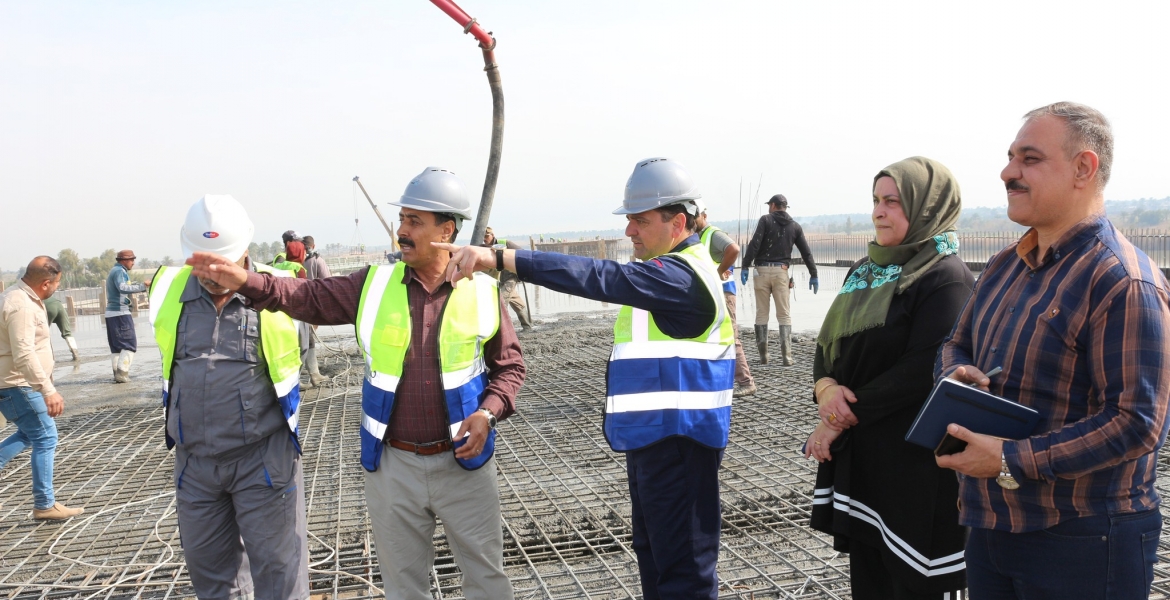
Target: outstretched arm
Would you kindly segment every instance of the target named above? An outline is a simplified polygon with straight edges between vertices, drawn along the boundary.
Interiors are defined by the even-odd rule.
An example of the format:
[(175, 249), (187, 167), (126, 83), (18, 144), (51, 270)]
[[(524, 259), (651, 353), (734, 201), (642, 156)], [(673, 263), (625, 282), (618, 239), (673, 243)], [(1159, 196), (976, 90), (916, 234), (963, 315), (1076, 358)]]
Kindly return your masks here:
[(255, 308), (283, 311), (295, 319), (316, 325), (332, 325), (353, 324), (356, 319), (357, 309), (368, 268), (343, 276), (312, 280), (281, 277), (249, 271), (222, 256), (210, 253), (197, 252), (185, 262), (192, 267), (194, 276), (210, 280), (251, 300)]

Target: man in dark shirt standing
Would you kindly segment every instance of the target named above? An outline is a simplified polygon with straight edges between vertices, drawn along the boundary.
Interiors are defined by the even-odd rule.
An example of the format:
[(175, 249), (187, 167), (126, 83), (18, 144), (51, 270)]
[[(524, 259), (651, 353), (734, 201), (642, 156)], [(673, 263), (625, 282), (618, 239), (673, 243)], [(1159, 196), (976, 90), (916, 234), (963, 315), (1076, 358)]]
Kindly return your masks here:
[(472, 215), (463, 184), (453, 173), (432, 166), (411, 181), (399, 202), (401, 263), (368, 267), (349, 275), (312, 280), (275, 277), (247, 272), (215, 254), (197, 253), (189, 261), (195, 273), (249, 298), (258, 309), (280, 310), (299, 320), (318, 325), (353, 324), (367, 363), (362, 399), (361, 460), (366, 471), (366, 496), (386, 599), (430, 598), (430, 576), (434, 560), (433, 534), (438, 516), (464, 576), (462, 588), (467, 599), (493, 600), (514, 598), (510, 582), (503, 570), (501, 516), (494, 454), (495, 424), (514, 413), (514, 401), (526, 374), (519, 343), (509, 318), (504, 318), (495, 280), (483, 275), (456, 288), (443, 280), (450, 255), (431, 244), (454, 240), (463, 222)]
[(782, 194), (775, 194), (767, 203), (771, 212), (760, 217), (757, 227), (745, 253), (740, 280), (745, 286), (753, 263), (756, 267), (755, 291), (756, 309), (755, 329), (758, 349), (763, 364), (768, 363), (767, 336), (770, 298), (775, 301), (780, 333), (781, 351), (781, 365), (792, 366), (791, 342), (790, 287), (791, 252), (795, 243), (810, 274), (809, 288), (815, 295), (819, 290), (819, 281), (815, 262), (801, 228), (787, 213), (788, 201)]
[[(935, 459), (960, 474), (960, 523), (971, 528), (965, 556), (971, 597), (988, 599), (1045, 598), (1135, 600), (1149, 597), (1162, 521), (1155, 484), (1159, 451), (1167, 435), (1167, 398), (1170, 394), (1170, 307), (1166, 280), (1154, 262), (1117, 231), (1105, 216), (1103, 191), (1111, 170), (1114, 137), (1103, 114), (1083, 105), (1061, 102), (1031, 111), (1008, 151), (1008, 163), (1001, 174), (1007, 190), (1009, 219), (1031, 227), (1020, 240), (991, 259), (939, 356), (935, 375), (949, 376), (1036, 409), (1042, 417), (1032, 436), (1019, 440), (1003, 440), (973, 433), (952, 423), (949, 433), (969, 443), (963, 452)], [(988, 379), (984, 372), (1002, 366), (1003, 373)]]

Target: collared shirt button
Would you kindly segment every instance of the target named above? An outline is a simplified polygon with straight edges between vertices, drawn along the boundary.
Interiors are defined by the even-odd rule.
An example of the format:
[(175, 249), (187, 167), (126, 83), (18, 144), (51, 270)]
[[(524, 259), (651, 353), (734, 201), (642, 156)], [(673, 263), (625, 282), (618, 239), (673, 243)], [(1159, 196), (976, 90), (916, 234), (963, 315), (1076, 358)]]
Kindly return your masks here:
[(1014, 307), (1009, 307), (1009, 313), (1014, 313)]
[(426, 385), (430, 385), (431, 382), (430, 381), (426, 381), (425, 383)]
[(429, 323), (426, 323), (426, 327), (431, 327), (431, 323), (427, 322)]
[(996, 353), (998, 349), (997, 347), (992, 347), (991, 350), (992, 353)]

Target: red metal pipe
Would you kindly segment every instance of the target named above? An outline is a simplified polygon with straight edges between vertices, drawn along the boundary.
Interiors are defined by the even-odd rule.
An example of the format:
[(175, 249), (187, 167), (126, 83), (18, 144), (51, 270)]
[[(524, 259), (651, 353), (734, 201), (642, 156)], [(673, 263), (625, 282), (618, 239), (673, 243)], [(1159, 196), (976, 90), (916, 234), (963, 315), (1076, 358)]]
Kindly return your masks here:
[(455, 20), (460, 26), (464, 28), (465, 33), (471, 33), (480, 43), (481, 49), (490, 50), (494, 48), (495, 42), (494, 38), (479, 25), (475, 20), (456, 4), (450, 0), (431, 0), (431, 2)]

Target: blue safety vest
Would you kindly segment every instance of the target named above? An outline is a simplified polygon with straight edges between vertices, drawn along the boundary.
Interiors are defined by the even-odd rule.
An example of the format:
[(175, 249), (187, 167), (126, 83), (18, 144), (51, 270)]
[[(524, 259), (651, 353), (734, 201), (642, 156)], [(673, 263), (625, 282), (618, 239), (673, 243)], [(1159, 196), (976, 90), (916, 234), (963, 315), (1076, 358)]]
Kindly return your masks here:
[(621, 308), (614, 328), (615, 342), (607, 369), (607, 398), (604, 425), (605, 435), (612, 449), (621, 452), (643, 448), (668, 437), (684, 436), (710, 448), (724, 448), (728, 440), (735, 366), (734, 325), (728, 317), (716, 268), (705, 245), (696, 244), (669, 255), (681, 258), (690, 266), (712, 298), (716, 311), (715, 318), (703, 334), (691, 339), (674, 339), (658, 328), (649, 312), (627, 306)]

